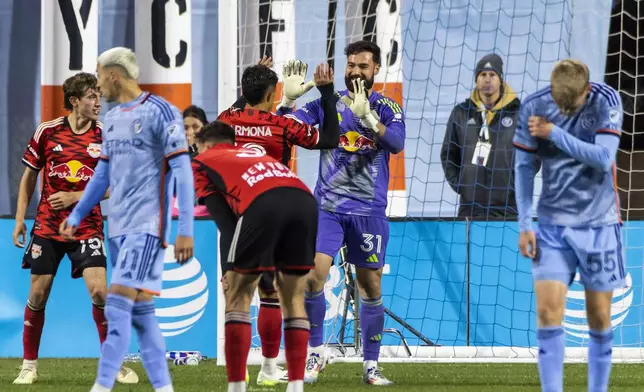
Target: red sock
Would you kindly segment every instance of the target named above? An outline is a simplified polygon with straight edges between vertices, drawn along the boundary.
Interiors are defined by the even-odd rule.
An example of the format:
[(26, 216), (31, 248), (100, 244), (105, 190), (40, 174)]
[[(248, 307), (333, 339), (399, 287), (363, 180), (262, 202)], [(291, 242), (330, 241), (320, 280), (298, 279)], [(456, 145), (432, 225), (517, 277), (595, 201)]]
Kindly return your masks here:
[(45, 316), (45, 311), (42, 309), (37, 311), (33, 310), (27, 305), (25, 309), (23, 329), (23, 340), (24, 360), (34, 360), (38, 359), (38, 353), (43, 329)]
[(95, 322), (98, 332), (101, 346), (106, 339), (108, 330), (107, 325), (107, 321), (104, 314), (104, 307), (93, 304), (92, 311), (93, 318)]
[(225, 352), (228, 383), (245, 381), (247, 359), (251, 344), (251, 329), (250, 314), (243, 312), (227, 312), (225, 315)]
[(304, 379), (305, 367), (307, 355), (307, 348), (309, 337), (309, 321), (305, 318), (284, 319), (285, 350), (289, 381), (298, 381)]
[(278, 300), (276, 299), (261, 299), (257, 325), (260, 338), (263, 358), (277, 358), (279, 353), (282, 335), (282, 316)]

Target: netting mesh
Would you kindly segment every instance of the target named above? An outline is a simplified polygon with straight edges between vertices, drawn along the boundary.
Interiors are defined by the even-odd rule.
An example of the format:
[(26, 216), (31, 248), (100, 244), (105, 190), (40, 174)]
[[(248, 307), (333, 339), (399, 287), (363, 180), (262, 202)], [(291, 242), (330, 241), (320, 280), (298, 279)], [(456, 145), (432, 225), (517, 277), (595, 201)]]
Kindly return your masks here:
[[(442, 357), (450, 360), (473, 358), (533, 360), (536, 354), (536, 307), (529, 261), (518, 254), (518, 224), (510, 219), (466, 220), (455, 218), (459, 204), (458, 196), (447, 183), (441, 161), (441, 148), (452, 108), (469, 97), (473, 89), (476, 62), (485, 55), (496, 52), (503, 60), (503, 79), (521, 99), (547, 85), (554, 62), (584, 51), (571, 46), (574, 35), (595, 27), (575, 21), (573, 0), (506, 1), (502, 0), (403, 0), (331, 0), (327, 2), (239, 1), (239, 73), (265, 53), (273, 56), (278, 74), (284, 62), (296, 57), (313, 65), (327, 61), (336, 67), (336, 90), (344, 89), (344, 57), (342, 50), (347, 43), (362, 39), (375, 40), (383, 50), (383, 68), (376, 81), (387, 96), (398, 94), (406, 116), (406, 150), (393, 160), (405, 168), (392, 170), (391, 182), (399, 181), (403, 187), (390, 187), (390, 202), (399, 204), (391, 222), (382, 294), (387, 311), (383, 349), (384, 357), (411, 360)], [(636, 204), (644, 161), (634, 150), (643, 143), (638, 134), (638, 46), (639, 2), (614, 2), (607, 60), (603, 57), (596, 61), (602, 71), (606, 64), (606, 82), (619, 89), (625, 106), (624, 137), (619, 159), (619, 181), (624, 217), (636, 217), (644, 203)], [(642, 238), (638, 222), (628, 222), (625, 231), (629, 288), (616, 292), (611, 312), (616, 335), (616, 359), (641, 360), (641, 282)], [(336, 359), (351, 358), (360, 349), (353, 338), (359, 330), (352, 281), (346, 274), (347, 270), (339, 256), (324, 289), (327, 302), (325, 339)], [(576, 279), (568, 294), (565, 317), (568, 358), (583, 360), (588, 337), (582, 287)], [(319, 153), (297, 149), (297, 172), (312, 189), (317, 179)], [(318, 97), (315, 89), (298, 101), (298, 106)], [(539, 174), (535, 186), (535, 204), (541, 187)], [(260, 343), (256, 329), (252, 345), (257, 350)], [(258, 300), (254, 299), (252, 312), (256, 321)], [(604, 81), (601, 72), (592, 76), (594, 81)]]

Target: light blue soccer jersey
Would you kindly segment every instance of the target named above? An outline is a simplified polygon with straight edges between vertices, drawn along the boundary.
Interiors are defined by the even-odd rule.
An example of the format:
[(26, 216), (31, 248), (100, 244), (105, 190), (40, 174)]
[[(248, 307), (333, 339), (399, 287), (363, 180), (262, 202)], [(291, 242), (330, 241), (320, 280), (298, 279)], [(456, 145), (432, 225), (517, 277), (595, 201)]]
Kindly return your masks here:
[(188, 152), (188, 147), (181, 114), (178, 109), (160, 97), (146, 92), (133, 101), (116, 106), (106, 114), (104, 124), (102, 158), (109, 160), (110, 196), (110, 211), (108, 223), (109, 237), (137, 234), (149, 234), (166, 242), (169, 234), (172, 185), (167, 159), (175, 155)]
[[(528, 175), (537, 158), (541, 164), (543, 185), (537, 211), (539, 224), (578, 228), (607, 226), (620, 222), (618, 197), (616, 183), (615, 159), (621, 133), (623, 112), (620, 96), (612, 87), (601, 83), (592, 83), (590, 93), (583, 107), (571, 116), (562, 115), (553, 100), (550, 87), (543, 89), (525, 99), (521, 106), (518, 126), (514, 139), (515, 147), (531, 154), (517, 154), (516, 171), (516, 187), (521, 229), (526, 230), (530, 228), (532, 197), (532, 178), (537, 169)], [(542, 116), (555, 126), (548, 140), (534, 138), (530, 134), (528, 127), (529, 116)]]

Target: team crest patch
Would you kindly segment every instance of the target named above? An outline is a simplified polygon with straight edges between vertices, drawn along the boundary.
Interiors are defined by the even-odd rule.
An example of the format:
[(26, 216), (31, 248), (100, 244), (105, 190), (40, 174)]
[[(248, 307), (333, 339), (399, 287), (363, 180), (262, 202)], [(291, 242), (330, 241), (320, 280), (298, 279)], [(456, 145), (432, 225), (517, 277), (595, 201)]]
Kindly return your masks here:
[(588, 115), (583, 117), (582, 116), (580, 123), (582, 128), (587, 130), (592, 128), (595, 124), (596, 121), (594, 117)]
[(42, 249), (41, 245), (36, 244), (32, 244), (31, 249), (31, 256), (34, 260), (35, 259), (39, 258), (42, 254)]
[(101, 144), (95, 143), (90, 143), (87, 149), (88, 154), (93, 158), (97, 158), (100, 156), (101, 150)]
[(510, 117), (505, 117), (501, 120), (501, 124), (505, 127), (511, 127), (513, 124), (513, 119)]
[(137, 119), (138, 120), (133, 121), (131, 125), (132, 131), (136, 134), (140, 133), (142, 130), (142, 126), (141, 121)]

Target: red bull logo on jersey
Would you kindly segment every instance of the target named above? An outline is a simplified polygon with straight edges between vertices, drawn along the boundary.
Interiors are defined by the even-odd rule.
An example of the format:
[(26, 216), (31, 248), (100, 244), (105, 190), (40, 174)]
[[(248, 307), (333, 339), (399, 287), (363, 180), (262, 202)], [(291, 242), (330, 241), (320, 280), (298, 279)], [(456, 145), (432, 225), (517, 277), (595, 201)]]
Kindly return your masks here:
[(376, 150), (377, 148), (376, 143), (371, 139), (354, 131), (350, 131), (340, 136), (339, 141), (339, 147), (343, 148), (347, 151), (352, 152), (370, 150)]
[(52, 162), (49, 172), (49, 177), (56, 177), (67, 180), (68, 182), (75, 183), (81, 181), (89, 181), (94, 174), (94, 170), (87, 166), (76, 160), (72, 160), (65, 163), (56, 164)]
[(99, 158), (99, 157), (101, 153), (101, 144), (95, 143), (89, 143), (89, 146), (87, 147), (87, 151), (89, 155), (93, 158)]

